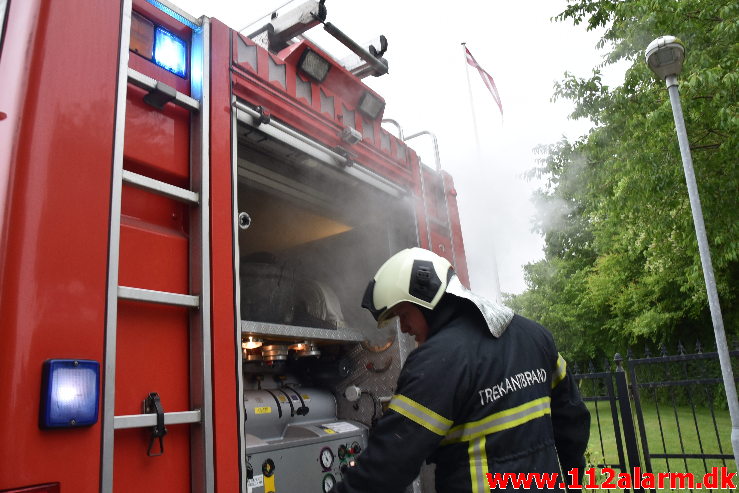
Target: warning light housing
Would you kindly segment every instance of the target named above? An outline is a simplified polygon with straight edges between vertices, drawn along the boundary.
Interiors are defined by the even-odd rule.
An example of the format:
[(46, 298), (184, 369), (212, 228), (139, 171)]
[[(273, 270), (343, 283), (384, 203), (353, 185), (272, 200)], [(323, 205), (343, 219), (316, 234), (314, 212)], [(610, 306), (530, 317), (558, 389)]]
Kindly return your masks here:
[(95, 361), (76, 359), (52, 359), (45, 362), (43, 368), (40, 419), (40, 427), (44, 429), (53, 428), (69, 428), (94, 425), (98, 419), (99, 397), (99, 363)]

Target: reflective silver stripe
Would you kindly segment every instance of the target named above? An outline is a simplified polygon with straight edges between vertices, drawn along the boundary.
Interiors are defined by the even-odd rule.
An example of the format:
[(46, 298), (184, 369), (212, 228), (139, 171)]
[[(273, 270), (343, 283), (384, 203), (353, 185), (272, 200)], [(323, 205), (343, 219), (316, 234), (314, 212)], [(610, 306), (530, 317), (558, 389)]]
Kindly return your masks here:
[(456, 426), (449, 431), (442, 443), (442, 445), (467, 441), (504, 430), (509, 429), (550, 413), (550, 397), (543, 397), (510, 409), (505, 410), (491, 415), (481, 420)]
[(558, 353), (558, 357), (557, 364), (556, 368), (552, 376), (551, 388), (555, 387), (565, 378), (566, 374), (566, 368), (567, 364), (563, 357)]
[(468, 448), (468, 452), (470, 465), (470, 477), (472, 489), (472, 493), (481, 493), (489, 491), (486, 474), (488, 473), (488, 468), (485, 445), (486, 445), (486, 437), (483, 436), (470, 441)]
[(401, 395), (394, 395), (388, 407), (391, 409), (438, 435), (444, 436), (451, 427), (453, 422), (405, 396)]

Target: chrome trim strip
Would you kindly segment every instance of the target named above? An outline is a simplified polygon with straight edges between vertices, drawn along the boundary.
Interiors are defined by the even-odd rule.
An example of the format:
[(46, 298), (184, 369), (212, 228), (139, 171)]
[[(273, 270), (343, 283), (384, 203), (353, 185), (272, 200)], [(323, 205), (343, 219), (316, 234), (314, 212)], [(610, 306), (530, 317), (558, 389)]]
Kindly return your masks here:
[(259, 113), (239, 101), (232, 103), (236, 109), (237, 119), (242, 122), (253, 127), (259, 127), (260, 131), (276, 139), (313, 157), (322, 162), (340, 170), (394, 197), (401, 197), (409, 194), (405, 189), (377, 174), (357, 163), (348, 164), (349, 160), (310, 138), (273, 119), (267, 124), (257, 125)]
[(122, 176), (123, 182), (138, 188), (146, 190), (184, 202), (194, 204), (199, 204), (199, 194), (167, 183), (125, 170), (123, 170)]
[(191, 94), (198, 99), (200, 111), (191, 116), (191, 162), (190, 167), (191, 189), (200, 191), (200, 207), (191, 208), (190, 271), (190, 291), (200, 303), (199, 310), (190, 314), (190, 395), (191, 407), (202, 410), (202, 426), (191, 428), (191, 483), (193, 493), (212, 493), (215, 489), (213, 438), (213, 408), (211, 324), (210, 217), (210, 150), (209, 146), (210, 128), (210, 35), (211, 23), (203, 16), (201, 31), (193, 32), (191, 52)]
[(126, 104), (129, 52), (132, 0), (123, 0), (121, 4), (121, 22), (119, 46), (114, 141), (111, 186), (109, 239), (107, 283), (104, 372), (103, 381), (101, 460), (100, 491), (104, 493), (112, 493), (113, 487), (115, 387), (116, 360), (118, 289), (122, 179), (126, 111)]
[[(235, 324), (234, 329), (237, 367), (235, 368), (237, 379), (237, 395), (239, 399), (243, 398), (244, 392), (243, 371), (243, 354), (241, 350), (241, 341), (242, 333), (241, 329), (240, 284), (239, 268), (240, 264), (239, 229), (238, 220), (239, 211), (238, 196), (238, 177), (240, 172), (238, 164), (238, 130), (237, 109), (232, 109), (231, 128), (231, 136), (232, 154), (231, 158), (232, 174), (233, 239), (234, 243), (233, 255), (234, 277), (234, 303), (235, 311), (234, 318)], [(238, 405), (238, 421), (239, 435), (238, 435), (240, 466), (241, 492), (251, 491), (247, 486), (246, 450), (245, 409), (243, 405)]]
[[(143, 428), (156, 426), (157, 422), (157, 414), (140, 414), (138, 415), (123, 415), (114, 417), (114, 428), (117, 429)], [(164, 413), (164, 425), (170, 425), (196, 423), (201, 422), (202, 414), (200, 410), (192, 411), (174, 412)]]
[[(168, 0), (146, 0), (155, 7), (181, 22), (191, 28), (196, 29), (202, 27), (202, 19), (197, 19)], [(177, 18), (181, 16), (181, 20)]]
[(200, 297), (196, 296), (173, 293), (129, 287), (118, 286), (118, 298), (122, 299), (160, 304), (199, 308), (200, 304)]
[[(135, 86), (148, 91), (154, 90), (158, 81), (131, 68), (128, 68), (128, 81), (132, 83)], [(195, 99), (178, 91), (177, 90), (175, 98), (172, 103), (192, 111), (200, 111), (200, 103)]]

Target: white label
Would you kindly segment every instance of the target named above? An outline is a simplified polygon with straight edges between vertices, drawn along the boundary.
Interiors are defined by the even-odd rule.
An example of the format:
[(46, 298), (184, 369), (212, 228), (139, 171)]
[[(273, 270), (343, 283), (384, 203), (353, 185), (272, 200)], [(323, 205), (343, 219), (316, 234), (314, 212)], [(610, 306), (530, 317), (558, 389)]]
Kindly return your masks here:
[(263, 474), (262, 474), (254, 476), (252, 479), (247, 479), (247, 484), (248, 488), (250, 488), (263, 487), (264, 483), (264, 478)]
[(350, 423), (346, 422), (337, 422), (333, 423), (327, 423), (320, 426), (325, 429), (330, 430), (336, 433), (341, 433), (354, 431), (359, 429), (358, 427)]

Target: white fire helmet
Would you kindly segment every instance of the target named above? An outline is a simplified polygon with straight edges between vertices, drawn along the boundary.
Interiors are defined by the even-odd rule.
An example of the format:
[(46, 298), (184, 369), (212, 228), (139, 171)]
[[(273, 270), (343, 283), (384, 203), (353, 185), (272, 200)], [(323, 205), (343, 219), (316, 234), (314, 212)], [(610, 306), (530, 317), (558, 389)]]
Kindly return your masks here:
[(383, 264), (367, 287), (363, 297), (362, 306), (370, 311), (379, 324), (392, 316), (392, 308), (405, 301), (432, 310), (436, 307), (445, 292), (470, 301), (477, 307), (494, 337), (500, 337), (511, 321), (514, 315), (511, 309), (493, 301), (481, 297), (472, 292), (461, 283), (449, 261), (431, 251), (415, 247), (401, 251), (394, 255)]
[(454, 273), (453, 269), (449, 261), (428, 250), (415, 247), (406, 249), (394, 255), (383, 264), (367, 287), (363, 299), (362, 306), (370, 311), (376, 320), (380, 322), (387, 318), (391, 314), (391, 309), (400, 303), (406, 301), (431, 310), (435, 308), (446, 290), (448, 282)]

